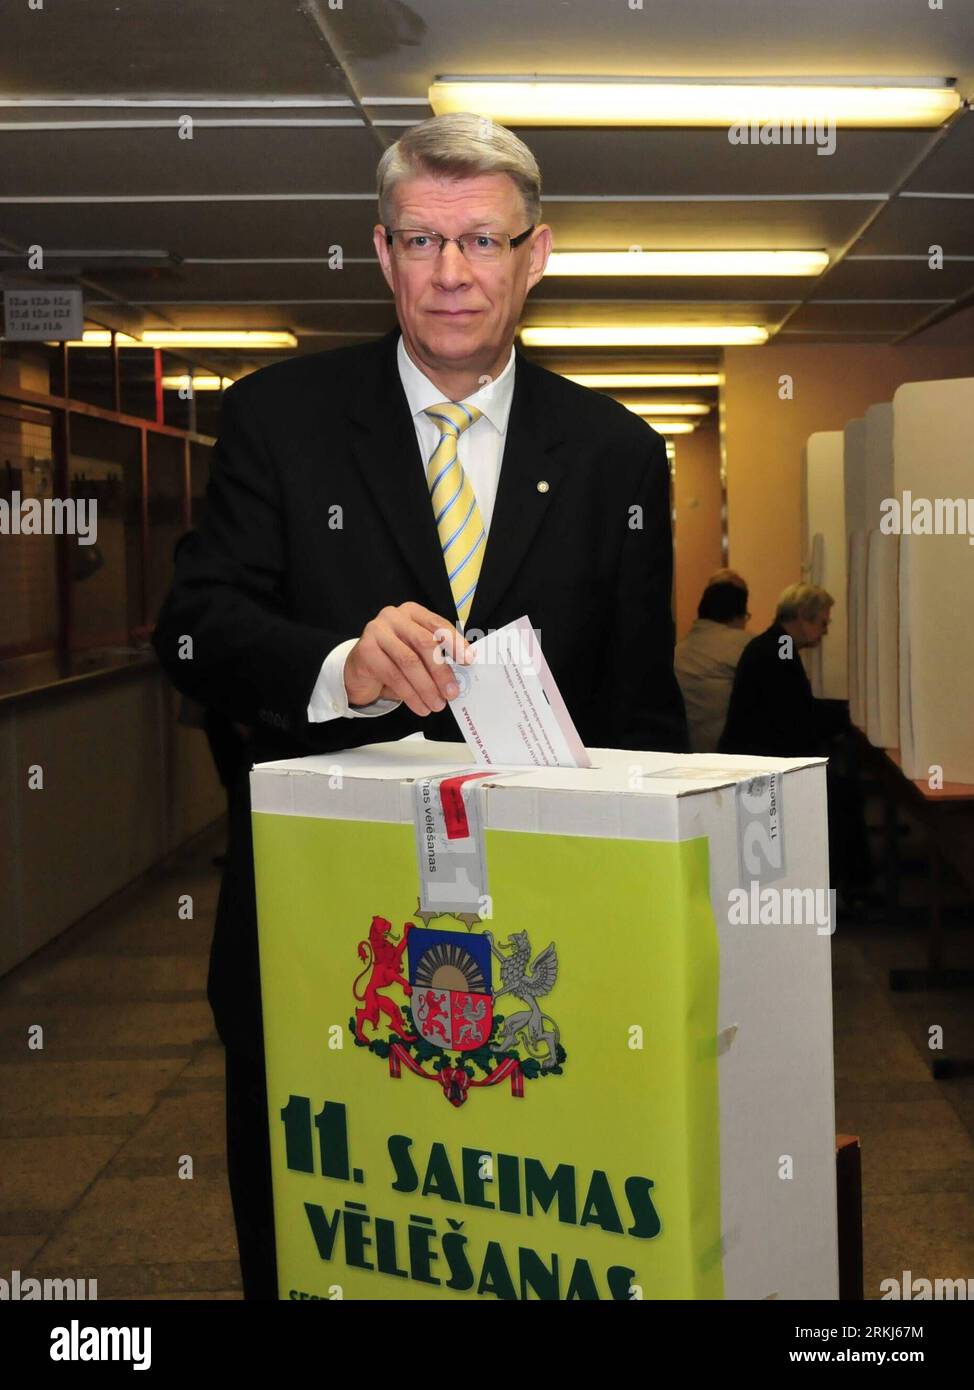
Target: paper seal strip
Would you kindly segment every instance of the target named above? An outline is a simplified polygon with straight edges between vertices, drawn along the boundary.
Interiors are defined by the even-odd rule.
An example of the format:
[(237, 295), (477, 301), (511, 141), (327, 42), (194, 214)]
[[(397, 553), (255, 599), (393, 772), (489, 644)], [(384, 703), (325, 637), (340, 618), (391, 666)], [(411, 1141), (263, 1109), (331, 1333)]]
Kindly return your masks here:
[(483, 909), (488, 892), (482, 809), (477, 786), (479, 779), (496, 776), (493, 771), (462, 771), (417, 778), (414, 787), (414, 823), (416, 829), (421, 911), (445, 913), (465, 912), (479, 914)]
[(750, 778), (737, 786), (737, 815), (740, 882), (745, 885), (751, 883), (766, 884), (783, 878), (787, 869), (783, 828), (782, 792), (784, 779), (780, 771)]

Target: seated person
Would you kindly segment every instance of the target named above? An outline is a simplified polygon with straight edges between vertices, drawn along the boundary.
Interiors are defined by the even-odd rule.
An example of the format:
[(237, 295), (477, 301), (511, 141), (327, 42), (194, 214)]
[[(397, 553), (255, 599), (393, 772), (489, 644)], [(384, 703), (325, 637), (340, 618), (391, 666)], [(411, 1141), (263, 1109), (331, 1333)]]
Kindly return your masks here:
[(774, 623), (748, 644), (738, 664), (725, 729), (719, 744), (719, 752), (781, 757), (828, 756), (827, 781), (831, 881), (838, 891), (841, 911), (863, 914), (872, 868), (860, 790), (854, 768), (840, 737), (851, 729), (846, 702), (815, 699), (799, 651), (817, 645), (827, 632), (834, 599), (822, 588), (796, 583), (781, 594)]
[(730, 700), (726, 724), (719, 742), (719, 752), (782, 757), (824, 755), (829, 739), (848, 724), (847, 708), (815, 698), (799, 651), (818, 645), (828, 630), (833, 599), (823, 588), (799, 583), (787, 588), (779, 598), (775, 622), (747, 645), (738, 664)]
[(711, 578), (700, 600), (697, 618), (687, 634), (675, 647), (674, 668), (684, 697), (692, 753), (716, 752), (725, 721), (737, 664), (750, 639), (743, 629), (750, 615), (747, 611), (748, 590), (743, 580), (732, 571), (724, 570)]

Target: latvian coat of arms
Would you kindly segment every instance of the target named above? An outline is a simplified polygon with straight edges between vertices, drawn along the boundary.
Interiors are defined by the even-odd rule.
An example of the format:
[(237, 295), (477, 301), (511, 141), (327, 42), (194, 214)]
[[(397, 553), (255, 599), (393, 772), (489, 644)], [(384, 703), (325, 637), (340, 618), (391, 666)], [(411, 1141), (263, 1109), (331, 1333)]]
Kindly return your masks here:
[(557, 1023), (544, 1006), (558, 979), (558, 960), (554, 941), (533, 957), (528, 932), (516, 931), (499, 941), (475, 914), (451, 915), (418, 910), (395, 938), (390, 920), (374, 915), (367, 939), (359, 942), (358, 955), (364, 966), (352, 985), (356, 1008), (348, 1023), (355, 1043), (387, 1061), (391, 1077), (401, 1077), (403, 1067), (418, 1077), (438, 1081), (447, 1100), (456, 1107), (464, 1104), (471, 1090), (510, 1080), (511, 1095), (523, 1098), (525, 1081), (561, 1074), (566, 1058)]

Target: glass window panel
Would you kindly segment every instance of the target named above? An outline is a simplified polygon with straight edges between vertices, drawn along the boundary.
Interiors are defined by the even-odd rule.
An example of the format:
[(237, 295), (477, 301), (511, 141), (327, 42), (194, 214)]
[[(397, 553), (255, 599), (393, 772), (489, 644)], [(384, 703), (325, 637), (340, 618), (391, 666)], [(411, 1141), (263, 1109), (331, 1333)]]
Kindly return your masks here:
[(51, 395), (61, 397), (65, 395), (65, 367), (66, 351), (61, 343), (48, 349), (49, 390)]
[(119, 347), (120, 396), (122, 413), (153, 421), (156, 417), (156, 402), (154, 360), (155, 354), (153, 348)]
[(184, 471), (184, 440), (150, 433), (148, 437), (148, 514), (147, 607), (149, 622), (154, 622), (172, 579), (174, 546), (185, 529), (183, 517)]
[(163, 398), (163, 419), (165, 424), (178, 428), (188, 430), (193, 428), (193, 402), (190, 400), (186, 384), (165, 386), (166, 381), (181, 380), (192, 377), (194, 369), (190, 363), (168, 352), (162, 352), (161, 357), (164, 387)]
[(39, 417), (34, 421), (0, 413), (0, 508), (5, 524), (0, 534), (0, 658), (8, 658), (29, 650), (55, 649), (58, 633), (56, 538), (52, 534), (16, 532), (28, 515), (22, 504), (31, 498), (42, 501), (53, 497), (54, 473), (51, 426), (45, 412), (28, 412)]
[(60, 395), (64, 377), (59, 369), (61, 347), (50, 347), (43, 343), (0, 342), (0, 389), (23, 390), (46, 394)]
[(115, 409), (112, 348), (69, 347), (68, 354), (69, 387), (71, 398), (109, 410)]
[(71, 547), (71, 608), (73, 649), (128, 644), (132, 630), (142, 624), (141, 522), (141, 432), (137, 429), (72, 413), (71, 418), (71, 451), (69, 471), (71, 493), (76, 499), (97, 500), (97, 543)]
[(222, 391), (197, 392), (196, 399), (196, 432), (216, 437), (218, 431), (220, 404), (222, 397)]
[(198, 523), (203, 511), (212, 450), (209, 446), (193, 443), (191, 447), (191, 495), (190, 499), (191, 515), (191, 524), (195, 527)]

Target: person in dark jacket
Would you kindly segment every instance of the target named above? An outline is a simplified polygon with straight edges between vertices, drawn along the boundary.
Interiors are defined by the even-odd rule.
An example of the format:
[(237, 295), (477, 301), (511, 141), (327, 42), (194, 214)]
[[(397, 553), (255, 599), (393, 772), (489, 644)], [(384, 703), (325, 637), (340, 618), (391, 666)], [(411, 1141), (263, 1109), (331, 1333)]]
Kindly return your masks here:
[(513, 133), (469, 113), (453, 113), (413, 126), (383, 154), (377, 173), (380, 220), (373, 229), (375, 251), (394, 297), (398, 326), (381, 339), (287, 359), (247, 375), (225, 391), (203, 515), (176, 550), (174, 578), (152, 638), (162, 666), (182, 693), (253, 731), (232, 796), (228, 860), (217, 911), (207, 991), (226, 1051), (228, 1168), (246, 1299), (278, 1298), (249, 784), (250, 764), (397, 740), (417, 732), (457, 744), (460, 764), (470, 761), (449, 702), (459, 693), (441, 653), (461, 661), (477, 636), (528, 615), (583, 742), (591, 746), (684, 753), (688, 742), (683, 701), (673, 670), (672, 553), (668, 467), (662, 438), (624, 406), (530, 362), (513, 342), (527, 292), (542, 278), (551, 243), (551, 229), (540, 221), (540, 173), (533, 155)]
[(738, 662), (724, 729), (717, 751), (783, 757), (823, 755), (829, 739), (849, 722), (837, 702), (816, 700), (799, 652), (817, 646), (828, 631), (833, 599), (824, 589), (798, 583), (785, 590), (780, 597), (774, 623), (747, 645)]
[(747, 645), (737, 666), (725, 727), (718, 746), (719, 753), (782, 757), (824, 756), (830, 759), (827, 773), (831, 878), (845, 909), (861, 915), (873, 871), (859, 784), (845, 738), (851, 730), (847, 701), (816, 699), (799, 652), (818, 645), (827, 633), (834, 600), (823, 588), (795, 583), (780, 595), (774, 623)]

